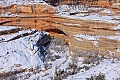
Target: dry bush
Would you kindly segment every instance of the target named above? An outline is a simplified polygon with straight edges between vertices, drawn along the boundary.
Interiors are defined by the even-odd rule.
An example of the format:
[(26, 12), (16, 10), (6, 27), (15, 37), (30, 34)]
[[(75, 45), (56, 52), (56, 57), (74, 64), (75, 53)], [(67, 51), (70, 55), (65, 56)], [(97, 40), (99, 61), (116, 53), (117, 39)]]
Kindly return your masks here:
[(86, 80), (105, 80), (105, 74), (101, 73), (98, 74), (100, 75), (95, 76), (97, 75), (93, 75), (89, 78), (86, 78)]
[(0, 80), (24, 80), (29, 79), (29, 78), (31, 75), (31, 73), (26, 73), (28, 74), (24, 73), (19, 73), (21, 74), (15, 74), (7, 76), (0, 77)]
[(99, 55), (98, 51), (97, 51), (93, 53), (87, 53), (82, 55), (85, 57), (83, 63), (84, 64), (91, 64), (98, 65), (104, 58), (104, 56)]
[(16, 75), (10, 75), (12, 76), (2, 77), (1, 76), (0, 80), (17, 80), (18, 79)]

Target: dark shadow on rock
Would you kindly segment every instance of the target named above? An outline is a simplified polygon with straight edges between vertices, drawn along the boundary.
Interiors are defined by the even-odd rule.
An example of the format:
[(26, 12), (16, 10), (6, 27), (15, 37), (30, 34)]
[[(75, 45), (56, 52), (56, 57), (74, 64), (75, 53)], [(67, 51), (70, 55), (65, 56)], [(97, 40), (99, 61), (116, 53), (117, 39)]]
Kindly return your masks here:
[(65, 35), (66, 36), (68, 35), (61, 30), (56, 28), (55, 29), (51, 28), (49, 29), (47, 29), (44, 31), (49, 32), (56, 33)]
[(37, 52), (38, 50), (40, 52), (39, 55), (40, 58), (43, 62), (44, 64), (46, 54), (47, 54), (46, 50), (48, 49), (50, 44), (52, 40), (51, 36), (46, 34), (42, 34), (42, 37), (37, 41), (36, 45), (38, 48)]

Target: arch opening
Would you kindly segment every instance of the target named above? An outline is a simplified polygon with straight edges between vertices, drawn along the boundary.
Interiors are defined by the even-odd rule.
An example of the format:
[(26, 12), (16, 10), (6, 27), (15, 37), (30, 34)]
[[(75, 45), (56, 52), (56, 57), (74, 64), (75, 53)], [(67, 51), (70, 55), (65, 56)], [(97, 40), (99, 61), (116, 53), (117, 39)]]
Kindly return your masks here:
[(44, 30), (44, 31), (52, 33), (63, 34), (65, 36), (66, 36), (68, 35), (61, 30), (57, 28), (53, 28), (55, 29), (51, 28), (49, 29)]

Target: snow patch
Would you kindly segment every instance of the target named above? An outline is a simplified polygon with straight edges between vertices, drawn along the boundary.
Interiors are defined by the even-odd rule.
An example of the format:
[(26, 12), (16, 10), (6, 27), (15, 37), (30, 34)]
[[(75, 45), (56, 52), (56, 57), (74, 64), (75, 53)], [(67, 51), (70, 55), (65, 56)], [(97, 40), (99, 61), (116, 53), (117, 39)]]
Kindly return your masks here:
[(120, 29), (120, 23), (115, 29), (114, 27), (115, 30)]
[(82, 38), (89, 40), (96, 41), (94, 40), (99, 40), (100, 36), (96, 36), (84, 34), (81, 33), (81, 34), (74, 35), (75, 37), (83, 39)]
[(14, 29), (21, 28), (17, 26), (0, 26), (0, 31), (2, 31)]
[(120, 42), (120, 36), (107, 36), (103, 37), (106, 38), (114, 40), (119, 40)]
[(116, 48), (118, 49), (115, 51), (120, 52), (120, 48)]

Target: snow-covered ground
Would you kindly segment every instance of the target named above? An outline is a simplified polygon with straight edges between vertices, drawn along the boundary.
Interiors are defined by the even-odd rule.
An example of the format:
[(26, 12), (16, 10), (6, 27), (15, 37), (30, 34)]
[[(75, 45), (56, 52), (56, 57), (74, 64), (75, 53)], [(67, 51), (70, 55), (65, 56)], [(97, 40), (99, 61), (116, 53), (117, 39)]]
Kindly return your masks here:
[[(33, 55), (31, 48), (31, 47), (36, 40), (37, 42), (37, 40), (40, 36), (38, 35), (34, 38), (36, 39), (30, 38), (33, 37), (35, 35), (35, 34), (32, 36), (28, 36), (18, 39), (8, 42), (4, 42), (0, 43), (0, 65), (1, 63), (0, 68), (1, 68), (0, 72), (6, 71), (4, 72), (14, 71), (14, 69), (26, 68), (30, 68), (35, 67), (39, 64), (41, 64), (41, 60), (37, 58), (39, 57), (38, 56), (37, 54)], [(4, 35), (0, 36), (1, 37), (6, 39), (4, 40), (8, 39), (7, 40), (10, 38), (12, 38), (20, 34), (26, 33), (31, 31), (30, 30), (26, 31), (28, 30), (24, 31), (26, 30), (19, 32), (20, 33), (15, 33), (14, 35), (14, 33), (10, 35)], [(19, 64), (21, 65), (20, 67), (16, 67), (15, 64)], [(35, 41), (32, 41), (33, 40)]]
[(20, 28), (21, 27), (13, 26), (0, 26), (0, 31), (2, 31), (14, 29)]
[(99, 75), (99, 73), (101, 73), (105, 74), (105, 80), (116, 80), (118, 77), (118, 80), (120, 79), (120, 61), (116, 60), (115, 59), (115, 63), (111, 63), (111, 60), (108, 59), (106, 61), (106, 59), (102, 61), (104, 62), (102, 62), (98, 65), (89, 69), (88, 71), (83, 71), (85, 72), (78, 73), (72, 76), (69, 76), (68, 79), (65, 80), (86, 80), (86, 78), (89, 78), (93, 75)]

